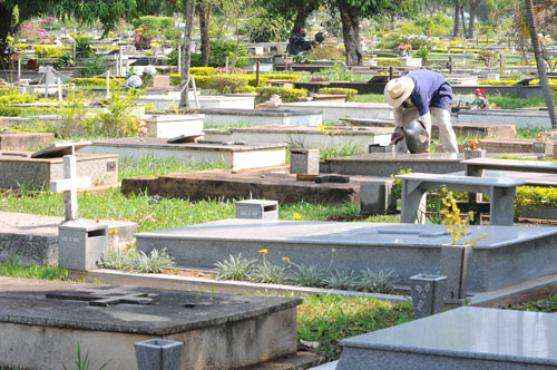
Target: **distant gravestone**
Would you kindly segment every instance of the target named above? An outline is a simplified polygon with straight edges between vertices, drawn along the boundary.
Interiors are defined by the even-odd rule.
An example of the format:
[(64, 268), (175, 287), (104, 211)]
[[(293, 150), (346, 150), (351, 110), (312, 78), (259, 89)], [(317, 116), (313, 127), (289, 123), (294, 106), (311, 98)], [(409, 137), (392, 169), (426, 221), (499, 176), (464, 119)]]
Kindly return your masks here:
[(165, 75), (155, 75), (153, 78), (153, 88), (155, 89), (159, 89), (163, 90), (166, 89), (170, 89), (171, 85), (169, 76)]

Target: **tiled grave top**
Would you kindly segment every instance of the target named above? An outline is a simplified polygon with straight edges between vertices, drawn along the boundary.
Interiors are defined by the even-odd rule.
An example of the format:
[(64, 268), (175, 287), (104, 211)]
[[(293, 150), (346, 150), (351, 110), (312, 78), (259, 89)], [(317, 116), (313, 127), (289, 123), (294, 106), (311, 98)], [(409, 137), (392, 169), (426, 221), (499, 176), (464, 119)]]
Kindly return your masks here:
[[(275, 297), (252, 297), (218, 294), (125, 287), (114, 287), (28, 280), (2, 279), (0, 283), (0, 322), (86, 330), (132, 333), (150, 335), (166, 335), (248, 319), (264, 314), (290, 308), (300, 303), (301, 299), (291, 299)], [(90, 305), (88, 301), (95, 297), (106, 298), (115, 298), (119, 296), (129, 296), (147, 304), (114, 303), (107, 306)]]
[(167, 143), (167, 139), (153, 138), (122, 138), (120, 139), (113, 139), (105, 140), (93, 143), (93, 146), (129, 147), (161, 148), (179, 150), (207, 150), (218, 151), (241, 152), (260, 150), (273, 150), (279, 148), (286, 148), (287, 144), (273, 144), (251, 145), (230, 145), (214, 143), (216, 144), (187, 143), (185, 144), (171, 144)]
[(263, 126), (239, 128), (230, 129), (231, 132), (237, 132), (242, 133), (246, 132), (259, 133), (270, 133), (293, 134), (309, 134), (332, 135), (351, 135), (355, 136), (382, 135), (389, 135), (393, 132), (393, 128), (383, 127), (350, 128), (345, 126), (329, 126), (322, 130), (316, 127), (292, 126), (283, 126), (269, 125), (267, 126)]
[[(58, 163), (63, 163), (63, 158), (31, 158), (32, 153), (26, 152), (0, 152), (0, 162), (6, 162), (10, 161), (17, 162), (49, 163), (53, 164)], [(95, 154), (77, 153), (77, 158), (78, 162), (107, 158), (117, 158), (117, 154)]]
[(436, 153), (434, 154), (409, 154), (387, 153), (373, 153), (371, 154), (366, 154), (347, 157), (333, 158), (334, 161), (352, 161), (371, 162), (375, 161), (380, 162), (461, 162), (462, 159), (457, 155), (453, 154)]
[(534, 171), (532, 172), (540, 171), (552, 173), (557, 173), (557, 162), (539, 161), (529, 161), (511, 160), (487, 158), (481, 158), (477, 159), (466, 160), (462, 162), (467, 165), (471, 165), (484, 166), (488, 168), (494, 167), (499, 168), (505, 168), (509, 170), (522, 171)]
[(557, 366), (557, 314), (543, 313), (472, 307), (462, 307), (419, 320), (347, 339), (341, 342), (342, 346), (379, 350), (395, 351), (477, 359), (532, 363), (533, 364)]
[(505, 116), (510, 116), (508, 115), (519, 117), (547, 117), (549, 112), (544, 111), (529, 109), (489, 109), (487, 110), (462, 110), (457, 114), (462, 115), (469, 115), (492, 116), (498, 116), (496, 115)]
[(409, 174), (396, 176), (401, 179), (408, 180), (423, 181), (436, 182), (450, 184), (474, 185), (487, 186), (510, 187), (525, 185), (527, 181), (520, 179), (499, 177), (478, 177), (454, 175), (442, 174), (416, 173)]
[[(385, 224), (374, 224), (362, 222), (326, 222), (264, 221), (231, 219), (186, 227), (147, 233), (136, 234), (137, 237), (200, 240), (257, 241), (263, 243), (286, 243), (315, 244), (366, 246), (374, 245), (378, 246), (407, 247), (430, 247), (437, 248), (445, 244), (450, 244), (450, 237), (443, 225)], [(464, 242), (473, 243), (475, 248), (495, 248), (538, 239), (557, 234), (557, 228), (538, 226), (501, 226), (481, 225), (470, 227), (470, 231)]]
[(304, 112), (289, 110), (282, 110), (260, 109), (255, 110), (249, 109), (240, 109), (218, 108), (208, 108), (206, 109), (198, 109), (197, 112), (210, 115), (213, 114), (236, 115), (239, 116), (260, 116), (277, 117), (300, 116), (306, 116), (309, 114), (321, 115), (321, 111), (309, 111), (311, 112), (304, 111)]

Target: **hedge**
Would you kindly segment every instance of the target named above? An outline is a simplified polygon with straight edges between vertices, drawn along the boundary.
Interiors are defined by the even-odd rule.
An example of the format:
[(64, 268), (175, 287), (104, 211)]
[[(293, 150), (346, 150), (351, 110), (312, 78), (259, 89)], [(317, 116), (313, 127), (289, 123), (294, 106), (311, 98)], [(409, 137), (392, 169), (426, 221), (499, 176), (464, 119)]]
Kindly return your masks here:
[(256, 89), (260, 98), (265, 101), (269, 100), (272, 95), (279, 95), (283, 102), (294, 102), (302, 100), (308, 96), (308, 91), (304, 89), (289, 88), (277, 87), (260, 87)]
[[(102, 87), (102, 88), (106, 87), (106, 77), (84, 77), (82, 78), (75, 78), (71, 80), (76, 86), (85, 87)], [(125, 81), (123, 78), (110, 78), (110, 87), (120, 87), (124, 85)]]
[(345, 95), (348, 101), (352, 99), (358, 94), (358, 90), (349, 88), (322, 88), (317, 91), (321, 94), (341, 95)]

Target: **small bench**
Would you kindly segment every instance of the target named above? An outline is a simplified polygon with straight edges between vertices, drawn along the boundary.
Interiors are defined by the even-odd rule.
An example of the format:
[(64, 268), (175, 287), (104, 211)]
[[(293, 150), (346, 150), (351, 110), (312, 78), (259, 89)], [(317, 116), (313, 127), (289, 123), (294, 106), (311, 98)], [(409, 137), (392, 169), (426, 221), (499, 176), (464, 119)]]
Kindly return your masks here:
[(401, 221), (404, 223), (415, 223), (418, 219), (418, 213), (423, 195), (429, 191), (444, 186), (454, 190), (467, 192), (482, 193), (488, 194), (490, 198), (490, 209), (491, 223), (494, 225), (513, 225), (514, 217), (514, 200), (516, 193), (516, 187), (523, 185), (527, 182), (519, 179), (484, 177), (475, 177), (441, 174), (413, 173), (412, 174), (400, 175), (396, 177), (402, 180), (402, 204)]

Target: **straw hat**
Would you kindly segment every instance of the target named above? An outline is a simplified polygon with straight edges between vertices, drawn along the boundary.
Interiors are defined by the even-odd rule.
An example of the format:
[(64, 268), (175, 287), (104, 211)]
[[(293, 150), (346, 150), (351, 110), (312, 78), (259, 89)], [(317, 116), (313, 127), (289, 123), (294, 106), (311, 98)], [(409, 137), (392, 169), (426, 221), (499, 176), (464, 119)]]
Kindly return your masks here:
[(400, 106), (404, 101), (410, 97), (414, 88), (414, 82), (410, 77), (404, 76), (389, 81), (385, 87), (384, 92), (385, 98), (387, 102), (391, 107), (396, 108)]

